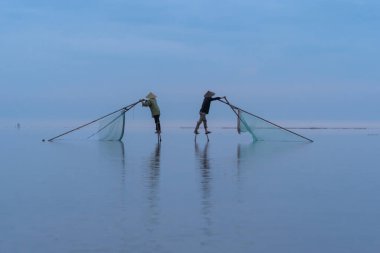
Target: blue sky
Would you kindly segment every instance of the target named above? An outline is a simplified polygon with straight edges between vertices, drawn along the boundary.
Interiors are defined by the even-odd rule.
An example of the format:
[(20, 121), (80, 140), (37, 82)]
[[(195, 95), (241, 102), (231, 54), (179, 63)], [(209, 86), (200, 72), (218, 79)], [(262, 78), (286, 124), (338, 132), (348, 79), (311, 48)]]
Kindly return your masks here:
[[(378, 121), (380, 87), (378, 83), (380, 79), (380, 32), (380, 2), (372, 0), (314, 0), (256, 1), (252, 0), (218, 1), (141, 0), (137, 1), (112, 0), (74, 1), (35, 0), (31, 1), (1, 0), (0, 5), (0, 83), (1, 87), (0, 110), (2, 119), (79, 119), (97, 116), (133, 102), (152, 91), (158, 94), (164, 119), (169, 120), (195, 120), (205, 91), (209, 89), (229, 97), (231, 102), (268, 119), (316, 121), (320, 120), (355, 121)], [(218, 118), (231, 117), (231, 112), (221, 104), (213, 104), (212, 113)], [(150, 117), (145, 111), (141, 111), (141, 117)]]

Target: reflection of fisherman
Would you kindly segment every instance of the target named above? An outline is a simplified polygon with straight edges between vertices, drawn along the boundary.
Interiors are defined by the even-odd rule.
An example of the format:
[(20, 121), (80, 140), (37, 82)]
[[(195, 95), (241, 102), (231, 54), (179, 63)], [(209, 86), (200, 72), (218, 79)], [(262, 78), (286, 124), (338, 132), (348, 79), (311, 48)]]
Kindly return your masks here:
[(199, 113), (200, 115), (200, 117), (196, 125), (194, 132), (195, 134), (199, 134), (198, 130), (202, 122), (203, 122), (204, 127), (206, 135), (207, 134), (211, 133), (208, 129), (206, 115), (207, 114), (209, 113), (211, 102), (215, 100), (220, 100), (221, 98), (222, 97), (217, 97), (213, 98), (212, 96), (216, 95), (215, 94), (215, 93), (211, 91), (207, 91), (204, 96), (204, 100), (203, 101), (202, 106)]
[(148, 161), (146, 173), (145, 177), (147, 185), (146, 186), (146, 198), (148, 210), (147, 220), (148, 224), (148, 230), (153, 232), (157, 227), (159, 223), (160, 217), (159, 198), (160, 194), (159, 190), (160, 176), (160, 149), (161, 147), (158, 142)]
[(149, 99), (147, 100), (143, 100), (142, 105), (150, 108), (152, 116), (154, 119), (156, 127), (156, 133), (161, 133), (160, 119), (160, 110), (156, 100), (157, 96), (151, 92), (145, 97)]
[(199, 162), (200, 160), (201, 167), (200, 167), (203, 173), (202, 172), (202, 176), (208, 176), (208, 171), (210, 168), (209, 160), (208, 155), (208, 142), (207, 142), (203, 150), (204, 151), (201, 151), (197, 143), (195, 143), (195, 152), (198, 157), (199, 157)]
[(213, 234), (212, 227), (212, 200), (211, 196), (212, 190), (212, 182), (211, 167), (210, 160), (208, 156), (208, 141), (203, 149), (204, 150), (200, 149), (197, 143), (195, 143), (195, 154), (199, 161), (200, 176), (201, 176), (200, 180), (201, 192), (202, 193), (201, 198), (201, 210), (204, 220), (202, 227), (202, 229), (207, 236), (211, 236)]
[(161, 147), (160, 144), (157, 144), (155, 150), (152, 154), (151, 158), (150, 162), (151, 161), (150, 167), (152, 170), (152, 171), (160, 168), (160, 151)]

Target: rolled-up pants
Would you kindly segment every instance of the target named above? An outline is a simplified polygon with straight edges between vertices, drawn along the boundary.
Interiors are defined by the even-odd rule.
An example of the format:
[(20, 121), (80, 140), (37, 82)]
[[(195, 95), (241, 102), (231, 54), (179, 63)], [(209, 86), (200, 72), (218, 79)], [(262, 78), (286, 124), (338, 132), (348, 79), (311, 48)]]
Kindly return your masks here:
[(159, 117), (160, 119), (160, 115), (155, 115), (153, 116), (155, 123), (156, 127), (156, 131), (160, 132), (161, 130), (160, 121)]
[(200, 112), (199, 115), (200, 113), (200, 117), (197, 123), (197, 125), (196, 129), (198, 129), (201, 123), (203, 122), (205, 130), (206, 128), (207, 130), (207, 124), (206, 113)]

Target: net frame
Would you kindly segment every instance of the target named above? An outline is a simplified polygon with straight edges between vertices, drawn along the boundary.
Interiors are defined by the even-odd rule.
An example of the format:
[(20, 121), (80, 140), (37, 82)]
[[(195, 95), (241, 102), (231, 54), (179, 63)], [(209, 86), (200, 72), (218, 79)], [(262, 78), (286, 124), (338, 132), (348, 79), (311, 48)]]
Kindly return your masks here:
[(99, 141), (119, 141), (123, 138), (124, 134), (125, 120), (125, 115), (126, 111), (122, 110), (120, 114), (115, 116), (111, 115), (99, 121), (99, 130), (94, 133), (88, 137), (88, 139), (93, 138), (91, 137), (97, 136)]
[[(224, 97), (225, 101), (219, 100), (221, 102), (229, 106), (236, 115), (238, 123), (237, 126), (238, 133), (248, 132), (252, 135), (253, 141), (264, 141), (268, 140), (273, 141), (279, 141), (302, 142), (313, 142), (313, 140), (301, 135), (281, 126), (263, 118), (240, 108), (234, 105), (230, 104), (226, 97)], [(267, 131), (273, 130), (277, 132), (281, 132), (293, 137), (294, 138), (285, 138), (282, 140), (277, 139), (264, 138), (259, 135), (259, 128), (255, 128), (250, 125), (244, 117), (243, 113), (248, 115), (254, 118), (259, 122), (263, 122), (263, 125), (267, 125), (266, 130)], [(262, 129), (266, 129), (263, 126)]]
[[(125, 114), (125, 113), (131, 109), (139, 103), (143, 101), (141, 100), (138, 101), (127, 106), (112, 112), (105, 115), (82, 125), (70, 130), (51, 138), (46, 141), (51, 142), (61, 137), (74, 132), (92, 124), (101, 120), (114, 114), (118, 112), (123, 112), (124, 116)], [(124, 134), (124, 124), (123, 126), (123, 136)], [(41, 140), (44, 141), (45, 141), (45, 139)], [(123, 121), (124, 123), (125, 125), (125, 121)]]

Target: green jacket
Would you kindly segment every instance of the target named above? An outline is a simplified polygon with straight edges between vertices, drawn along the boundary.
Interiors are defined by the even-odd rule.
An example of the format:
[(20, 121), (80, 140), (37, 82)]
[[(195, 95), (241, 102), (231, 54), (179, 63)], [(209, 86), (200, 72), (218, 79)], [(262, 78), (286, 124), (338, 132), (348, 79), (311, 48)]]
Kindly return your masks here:
[(148, 107), (149, 107), (151, 111), (152, 117), (155, 116), (160, 115), (160, 110), (158, 105), (156, 99), (150, 98), (149, 100), (145, 100), (142, 104), (143, 106)]

